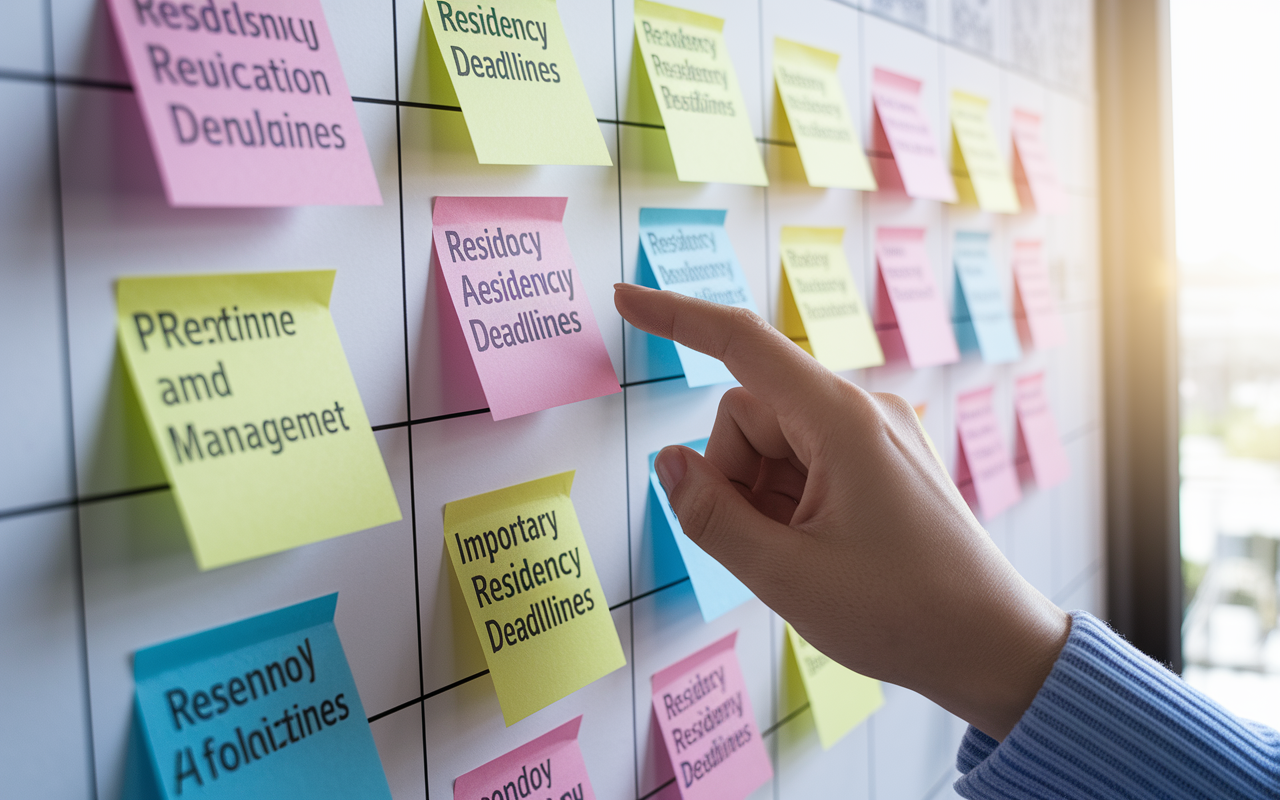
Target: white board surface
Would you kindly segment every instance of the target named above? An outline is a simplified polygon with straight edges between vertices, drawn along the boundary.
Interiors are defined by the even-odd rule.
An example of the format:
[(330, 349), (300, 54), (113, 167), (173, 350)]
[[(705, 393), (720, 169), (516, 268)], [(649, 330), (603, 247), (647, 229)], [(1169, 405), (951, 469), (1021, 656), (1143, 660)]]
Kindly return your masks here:
[[(1012, 448), (1014, 376), (1042, 369), (1073, 468), (1069, 482), (1045, 493), (1026, 486), (1024, 501), (987, 527), (1026, 578), (1065, 607), (1101, 611), (1101, 452), (1097, 197), (1090, 5), (1086, 0), (864, 0), (684, 0), (685, 7), (726, 18), (725, 34), (772, 183), (768, 188), (678, 183), (660, 131), (636, 125), (631, 0), (560, 0), (559, 10), (615, 167), (482, 167), (475, 162), (459, 112), (428, 107), (421, 0), (325, 0), (325, 8), (382, 188), (383, 206), (207, 211), (168, 207), (103, 4), (94, 0), (12, 0), (0, 5), (0, 261), (0, 678), (0, 767), (12, 797), (119, 798), (132, 691), (130, 654), (145, 646), (338, 590), (337, 623), (396, 798), (450, 798), (453, 778), (581, 713), (583, 753), (599, 798), (640, 800), (658, 788), (655, 743), (649, 731), (649, 675), (732, 630), (777, 777), (753, 797), (933, 798), (949, 796), (962, 722), (908, 691), (887, 686), (885, 707), (828, 753), (821, 750), (810, 718), (783, 684), (784, 623), (756, 600), (705, 625), (687, 583), (660, 590), (655, 581), (646, 467), (650, 451), (708, 434), (723, 387), (696, 389), (647, 370), (647, 343), (612, 310), (611, 285), (635, 277), (640, 207), (727, 208), (727, 228), (761, 309), (777, 315), (781, 226), (844, 225), (847, 258), (864, 297), (874, 298), (873, 243), (877, 225), (922, 225), (939, 286), (951, 293), (950, 243), (957, 229), (987, 230), (1008, 292), (1013, 240), (1042, 237), (1069, 335), (1065, 347), (995, 368), (968, 356), (958, 365), (922, 370), (891, 367), (848, 373), (860, 385), (928, 405), (926, 428), (954, 469), (956, 436), (951, 410), (956, 394), (993, 382), (1006, 440)], [(206, 573), (197, 572), (162, 474), (125, 393), (115, 342), (113, 281), (120, 275), (337, 268), (333, 315), (405, 514), (399, 523)], [(446, 373), (440, 351), (441, 297), (430, 263), (432, 198), (454, 195), (567, 195), (566, 232), (624, 393), (495, 424), (477, 384)], [(940, 141), (947, 136), (947, 98), (955, 88), (990, 98), (993, 124), (1007, 154), (1013, 107), (1042, 113), (1050, 150), (1070, 200), (1065, 216), (993, 216), (967, 208), (803, 185), (796, 149), (768, 141), (777, 109), (769, 76), (774, 35), (839, 52), (841, 76), (864, 143), (871, 143), (870, 75), (876, 66), (924, 79), (924, 105)], [(483, 661), (442, 550), (443, 503), (569, 469), (579, 470), (573, 497), (627, 655), (628, 666), (506, 729), (491, 685)]]

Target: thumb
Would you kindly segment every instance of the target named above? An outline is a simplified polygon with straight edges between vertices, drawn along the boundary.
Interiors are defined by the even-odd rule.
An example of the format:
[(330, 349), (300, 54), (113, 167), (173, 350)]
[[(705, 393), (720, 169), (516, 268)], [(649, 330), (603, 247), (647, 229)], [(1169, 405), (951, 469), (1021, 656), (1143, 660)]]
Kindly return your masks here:
[(748, 502), (718, 468), (694, 450), (681, 446), (671, 446), (662, 450), (655, 460), (655, 470), (684, 533), (700, 547), (755, 591), (782, 544), (790, 540), (791, 529), (763, 515)]

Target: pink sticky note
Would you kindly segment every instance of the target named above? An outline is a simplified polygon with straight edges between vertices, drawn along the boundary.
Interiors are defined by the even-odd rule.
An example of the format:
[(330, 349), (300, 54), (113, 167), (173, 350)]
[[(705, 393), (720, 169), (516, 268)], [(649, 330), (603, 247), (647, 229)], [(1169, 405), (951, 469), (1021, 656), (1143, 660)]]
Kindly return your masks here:
[(1016, 383), (1015, 402), (1018, 425), (1018, 437), (1016, 461), (1020, 472), (1025, 477), (1033, 477), (1040, 489), (1047, 489), (1064, 481), (1070, 474), (1069, 461), (1062, 443), (1044, 388), (1044, 372), (1019, 378)]
[(959, 395), (957, 399), (957, 424), (959, 440), (959, 450), (956, 483), (966, 500), (979, 509), (984, 519), (992, 519), (1019, 501), (1021, 494), (1014, 467), (1000, 432), (992, 404), (994, 388), (988, 387)]
[(561, 224), (568, 198), (498, 197), (437, 197), (433, 214), (434, 252), (495, 421), (621, 391)]
[[(488, 800), (492, 798), (515, 800), (528, 797), (532, 800), (594, 800), (595, 796), (586, 769), (578, 741), (578, 735), (582, 717), (580, 716), (543, 735), (457, 778), (454, 784), (454, 800)], [(515, 792), (503, 792), (507, 784), (514, 784)]]
[[(957, 197), (955, 187), (921, 104), (921, 81), (877, 68), (873, 71), (872, 92), (875, 114), (873, 137), (873, 151), (882, 151), (887, 147), (896, 166), (897, 176), (889, 175), (881, 183), (893, 187), (900, 185), (907, 194), (916, 198), (955, 202)], [(883, 169), (883, 159), (876, 159)]]
[(754, 715), (734, 647), (737, 636), (736, 631), (652, 676), (653, 710), (683, 800), (740, 800), (772, 778), (772, 769)]
[(1033, 208), (1041, 213), (1056, 214), (1065, 210), (1066, 200), (1044, 141), (1041, 115), (1014, 108), (1012, 126), (1015, 153), (1014, 178), (1023, 208)]
[(878, 228), (876, 243), (876, 257), (879, 266), (875, 323), (886, 357), (891, 360), (905, 356), (913, 368), (920, 368), (956, 362), (959, 358), (959, 352), (944, 301), (933, 277), (924, 243), (925, 230), (920, 228)]
[(381, 205), (381, 195), (353, 105), (319, 0), (206, 0), (189, 3), (107, 0), (171, 206), (284, 206), (322, 204)]
[(1041, 242), (1037, 241), (1019, 240), (1014, 245), (1013, 270), (1017, 289), (1015, 299), (1015, 316), (1020, 336), (1026, 345), (1039, 349), (1045, 349), (1063, 344), (1066, 337), (1065, 330), (1051, 284)]

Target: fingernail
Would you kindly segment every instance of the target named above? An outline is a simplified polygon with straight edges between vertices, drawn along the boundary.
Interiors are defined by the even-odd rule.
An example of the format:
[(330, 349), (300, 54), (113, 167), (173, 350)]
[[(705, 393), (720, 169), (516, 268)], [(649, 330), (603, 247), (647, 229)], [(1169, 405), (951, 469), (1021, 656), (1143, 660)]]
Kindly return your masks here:
[(669, 496), (673, 490), (685, 476), (687, 469), (687, 464), (685, 456), (681, 449), (677, 447), (669, 447), (660, 452), (655, 461), (655, 470), (664, 489)]
[(613, 287), (616, 291), (639, 291), (644, 290), (647, 288), (635, 284), (625, 283), (615, 283)]

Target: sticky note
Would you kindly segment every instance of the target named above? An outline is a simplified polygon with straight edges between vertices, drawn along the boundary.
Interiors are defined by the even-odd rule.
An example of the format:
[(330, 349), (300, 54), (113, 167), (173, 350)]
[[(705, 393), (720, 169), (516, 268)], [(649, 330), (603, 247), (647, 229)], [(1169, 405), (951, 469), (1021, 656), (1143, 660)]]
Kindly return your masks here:
[[(638, 282), (644, 285), (722, 304), (757, 310), (751, 292), (724, 227), (725, 210), (662, 209), (642, 208), (640, 214), (641, 249), (638, 267)], [(735, 381), (727, 367), (717, 359), (676, 343), (675, 347), (689, 387), (697, 387)]]
[(723, 19), (644, 0), (635, 0), (634, 12), (636, 39), (645, 72), (664, 125), (679, 180), (690, 182), (716, 182), (764, 186), (768, 183), (760, 152), (722, 32)]
[(1015, 406), (1017, 416), (1017, 443), (1015, 460), (1023, 476), (1034, 478), (1038, 488), (1047, 489), (1064, 482), (1070, 473), (1069, 461), (1061, 440), (1044, 385), (1044, 372), (1039, 372), (1016, 379)]
[[(657, 475), (654, 466), (658, 452), (649, 455), (649, 470), (651, 498), (661, 513), (654, 515), (654, 536), (669, 536), (674, 542), (675, 554), (689, 578), (704, 619), (709, 622), (754, 597), (753, 593), (726, 568), (692, 541), (683, 531)], [(704, 455), (708, 440), (704, 438), (683, 444), (699, 453)], [(671, 547), (662, 547), (655, 541), (655, 552), (670, 553)]]
[(883, 697), (879, 681), (861, 675), (837, 663), (805, 641), (788, 622), (786, 626), (788, 646), (801, 680), (823, 749), (827, 750), (884, 704)]
[(870, 315), (852, 279), (843, 248), (844, 228), (813, 228), (784, 226), (781, 233), (781, 255), (784, 279), (780, 296), (780, 330), (812, 355), (830, 370), (849, 370), (884, 364), (884, 358)]
[(319, 0), (257, 0), (251, 3), (208, 0), (202, 3), (176, 4), (109, 0), (108, 5), (170, 205), (179, 206), (243, 206), (264, 207), (331, 204), (381, 205), (381, 194), (351, 97)]
[(953, 258), (956, 271), (955, 314), (957, 337), (962, 350), (978, 348), (986, 363), (1006, 363), (1020, 360), (1021, 354), (1011, 308), (1005, 297), (995, 265), (990, 254), (990, 234), (983, 232), (958, 231), (955, 236)]
[(490, 0), (485, 5), (426, 1), (425, 12), (445, 70), (449, 76), (480, 164), (552, 164), (608, 166), (612, 163), (560, 20), (555, 0)]
[(933, 276), (924, 244), (925, 230), (921, 228), (881, 228), (877, 229), (876, 256), (878, 265), (877, 298), (875, 326), (887, 356), (895, 360), (904, 356), (915, 369), (959, 361), (959, 351), (944, 303)]
[(457, 778), (454, 783), (454, 800), (517, 800), (528, 797), (538, 800), (591, 800), (595, 798), (578, 741), (582, 715), (523, 745)]
[(1019, 240), (1014, 243), (1013, 271), (1016, 289), (1015, 298), (1015, 316), (1020, 336), (1027, 345), (1042, 350), (1063, 344), (1067, 337), (1043, 254), (1042, 242), (1034, 240)]
[(1006, 449), (992, 405), (994, 388), (988, 387), (961, 394), (957, 399), (957, 424), (959, 444), (956, 482), (967, 502), (978, 509), (984, 519), (990, 520), (1019, 501), (1021, 496), (1018, 482), (1009, 453)]
[(960, 199), (988, 211), (1000, 213), (1017, 213), (1020, 208), (1017, 194), (990, 122), (988, 99), (953, 89), (951, 100), (951, 119), (953, 131), (953, 166), (957, 176), (955, 181)]
[(921, 81), (877, 68), (873, 71), (872, 96), (875, 113), (873, 149), (879, 152), (887, 150), (892, 157), (891, 161), (882, 158), (877, 160), (882, 170), (877, 176), (881, 186), (900, 188), (911, 197), (949, 202), (956, 202), (955, 188), (922, 106)]
[(494, 419), (498, 420), (621, 391), (589, 302), (580, 272), (576, 270), (562, 224), (567, 198), (469, 197), (438, 197), (433, 212), (433, 233), (436, 257)]
[(125, 797), (261, 799), (298, 797), (319, 798), (392, 798), (361, 701), (333, 621), (338, 594), (333, 594), (138, 651), (134, 657), (136, 747), (143, 751), (129, 754), (124, 791)]
[(200, 569), (210, 569), (399, 520), (399, 506), (328, 310), (334, 271), (125, 278), (117, 283), (118, 342)]
[(772, 769), (754, 715), (734, 647), (738, 634), (734, 632), (652, 676), (653, 710), (682, 800), (740, 800), (772, 778)]
[(484, 654), (508, 726), (626, 664), (616, 629), (570, 498), (574, 472), (566, 472), (445, 504), (444, 540)]
[(1013, 112), (1012, 129), (1015, 155), (1014, 166), (1014, 179), (1022, 204), (1041, 213), (1054, 214), (1064, 212), (1066, 205), (1066, 199), (1044, 140), (1041, 115), (1015, 108)]
[(791, 138), (796, 144), (807, 181), (811, 186), (855, 189), (875, 191), (877, 186), (848, 109), (837, 72), (838, 54), (775, 37), (773, 59), (775, 83)]

